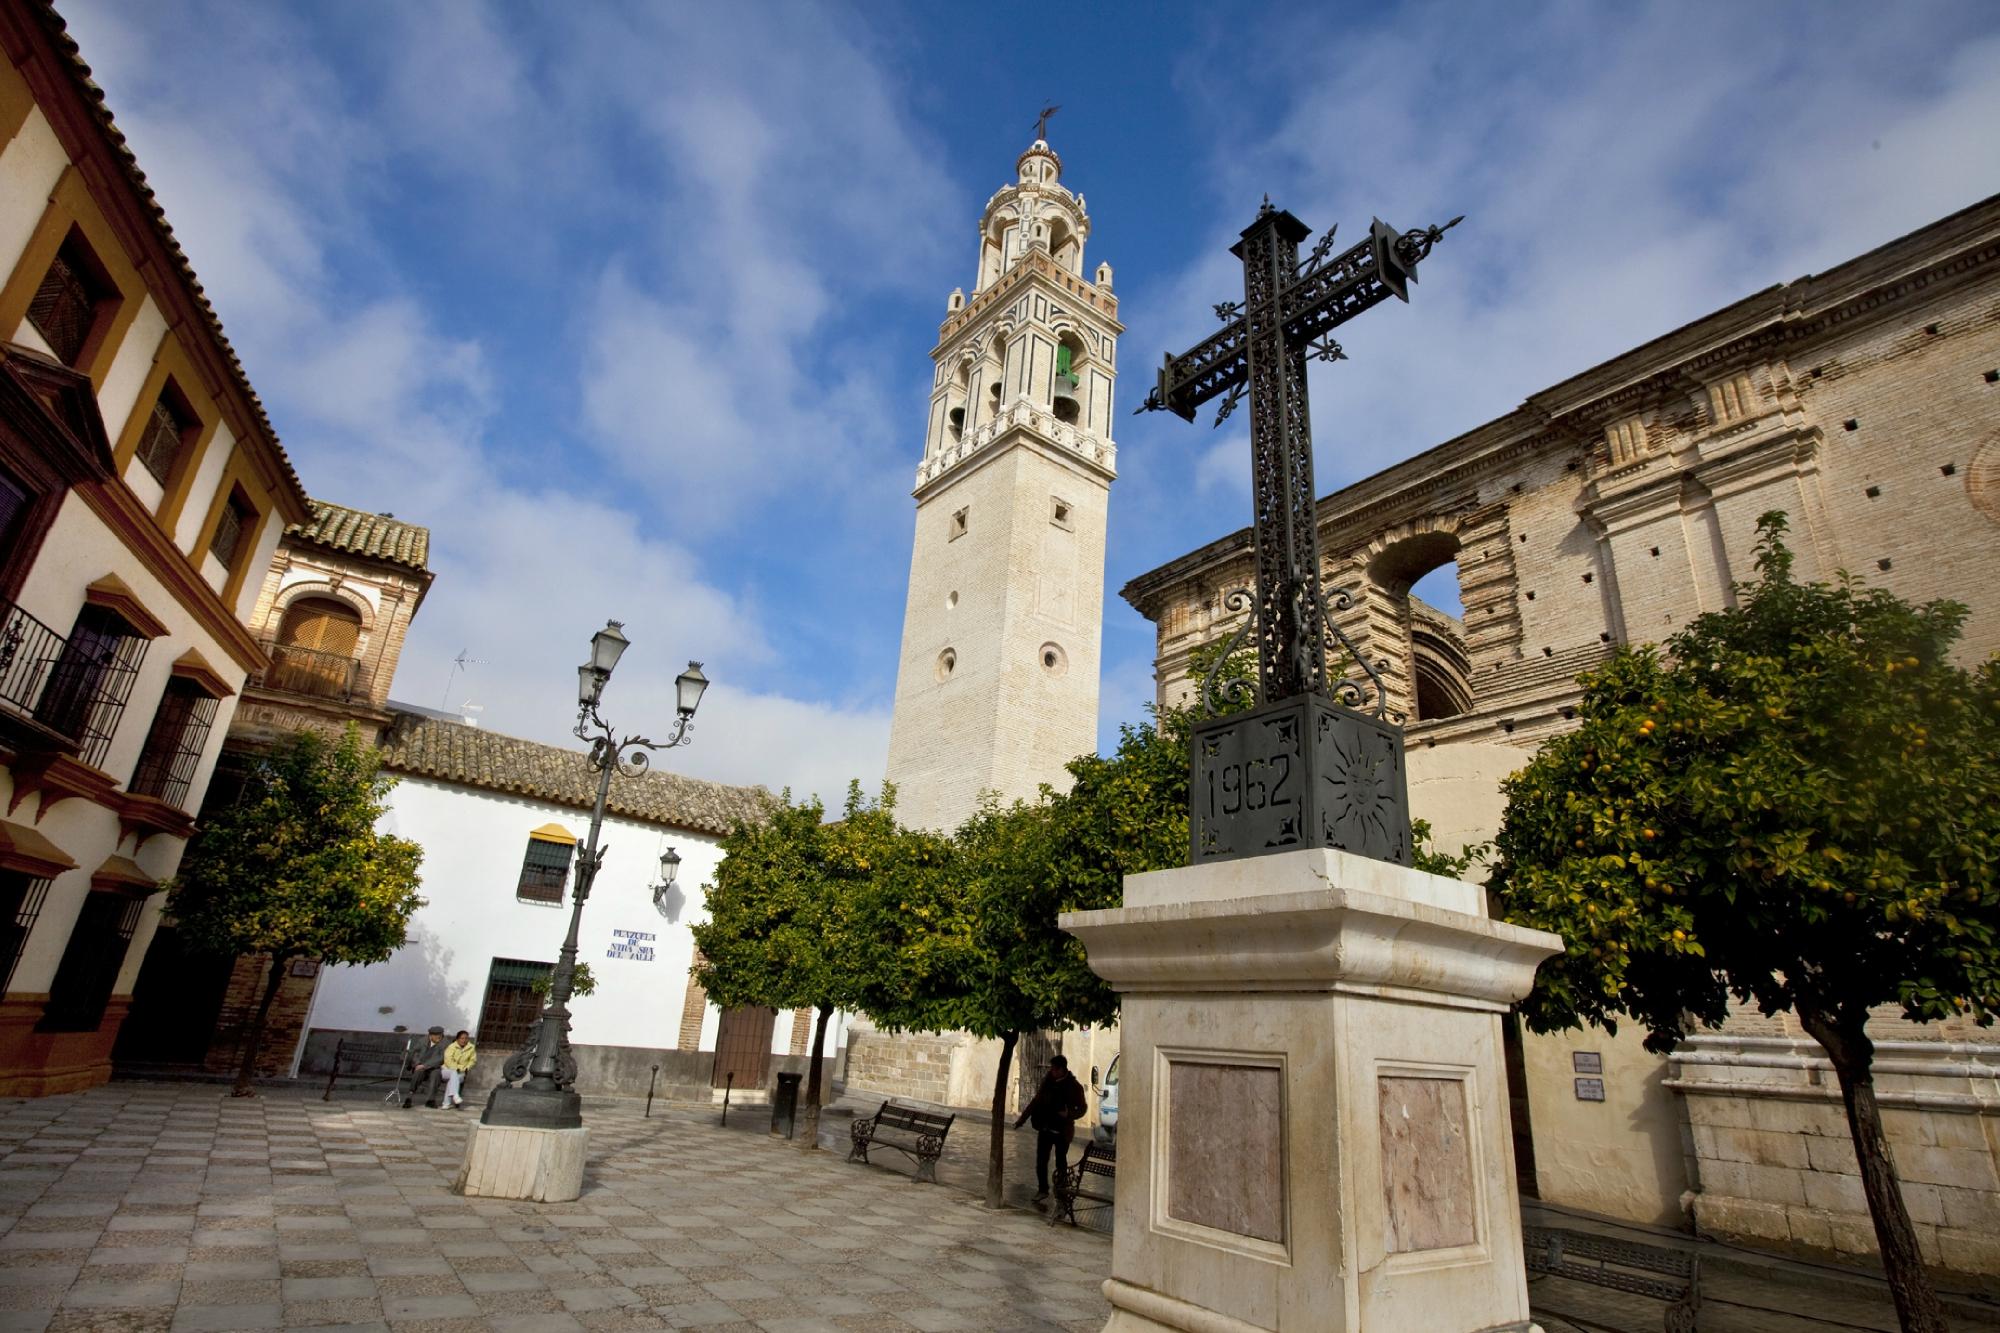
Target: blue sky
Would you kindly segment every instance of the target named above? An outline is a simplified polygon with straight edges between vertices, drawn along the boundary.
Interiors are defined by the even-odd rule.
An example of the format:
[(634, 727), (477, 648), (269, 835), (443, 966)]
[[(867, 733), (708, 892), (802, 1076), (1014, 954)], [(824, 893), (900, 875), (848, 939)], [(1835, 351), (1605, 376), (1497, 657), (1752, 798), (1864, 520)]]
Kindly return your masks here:
[(1265, 192), (1312, 224), (1358, 238), (1376, 212), (1400, 227), (1469, 215), (1427, 264), (1411, 305), (1383, 307), (1341, 332), (1350, 361), (1314, 372), (1317, 477), (1325, 492), (1503, 413), (1537, 390), (1752, 291), (1830, 266), (2000, 189), (2000, 9), (1989, 4), (1303, 5), (1275, 14), (1211, 5), (941, 6), (383, 3), (64, 4), (65, 13), (313, 495), (430, 525), (437, 579), (406, 648), (395, 694), (418, 704), (477, 702), (485, 726), (545, 740), (566, 739), (576, 661), (605, 617), (623, 618), (633, 645), (606, 698), (611, 718), (634, 731), (666, 729), (674, 674), (698, 656), (716, 683), (676, 767), (705, 776), (827, 793), (883, 771), (933, 343), (948, 291), (972, 283), (979, 208), (1007, 179), (1044, 100), (1062, 104), (1049, 135), (1094, 219), (1086, 261), (1113, 263), (1125, 332), (1108, 559), (1102, 733), (1106, 742), (1150, 700), (1151, 627), (1114, 596), (1127, 579), (1248, 521), (1247, 440), (1240, 427), (1130, 416), (1158, 359), (1211, 329), (1209, 305), (1241, 294), (1228, 246)]

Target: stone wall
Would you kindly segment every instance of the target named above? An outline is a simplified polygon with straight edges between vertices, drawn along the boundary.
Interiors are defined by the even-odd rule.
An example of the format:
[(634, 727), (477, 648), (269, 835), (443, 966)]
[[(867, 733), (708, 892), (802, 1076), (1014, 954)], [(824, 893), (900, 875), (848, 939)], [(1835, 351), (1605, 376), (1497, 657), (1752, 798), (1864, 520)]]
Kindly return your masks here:
[[(215, 1031), (203, 1061), (203, 1068), (214, 1073), (234, 1073), (239, 1067), (248, 1031), (268, 981), (269, 961), (268, 955), (247, 955), (236, 958), (217, 1018)], [(309, 960), (296, 960), (288, 970), (268, 1014), (254, 1072), (260, 1077), (283, 1077), (289, 1075), (318, 982), (319, 966)]]
[(945, 1105), (949, 1104), (953, 1055), (966, 1039), (957, 1034), (890, 1033), (871, 1030), (851, 1030), (847, 1049), (847, 1079), (849, 1086), (861, 1091)]
[[(1691, 1136), (1689, 1165), (1694, 1222), (1702, 1233), (1803, 1251), (1863, 1256), (1878, 1252), (1835, 1076), (1817, 1044), (1802, 1035), (1756, 1035), (1727, 1031), (1693, 1037), (1674, 1052), (1668, 1085), (1684, 1098)], [(2000, 1044), (1992, 1041), (1907, 1040), (1904, 1035), (1939, 1033), (1894, 1023), (1897, 1039), (1876, 1038), (1876, 1086), (1892, 1154), (1925, 1261), (1932, 1265), (1969, 1274), (2000, 1274)]]
[[(719, 1101), (723, 1091), (712, 1086), (715, 1052), (581, 1044), (572, 1047), (578, 1066), (577, 1091), (585, 1096), (646, 1097), (650, 1085), (657, 1101)], [(337, 1044), (343, 1037), (384, 1035), (378, 1032), (314, 1028), (307, 1036), (298, 1074), (302, 1081), (326, 1079)], [(807, 1073), (811, 1062), (807, 1055), (772, 1055), (764, 1082), (757, 1088), (735, 1087), (731, 1101), (752, 1104), (767, 1100), (779, 1073)], [(480, 1100), (501, 1081), (502, 1066), (511, 1053), (483, 1050), (464, 1088), (468, 1101)], [(821, 1059), (823, 1100), (829, 1102), (837, 1095), (842, 1073), (839, 1057), (829, 1056)]]

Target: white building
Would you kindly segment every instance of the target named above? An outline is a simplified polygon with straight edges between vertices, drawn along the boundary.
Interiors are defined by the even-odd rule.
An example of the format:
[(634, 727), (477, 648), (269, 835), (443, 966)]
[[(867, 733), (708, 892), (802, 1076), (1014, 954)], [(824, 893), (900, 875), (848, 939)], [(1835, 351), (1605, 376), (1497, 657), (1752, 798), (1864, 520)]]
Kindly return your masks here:
[[(474, 1089), (496, 1082), (503, 1060), (526, 1043), (540, 1006), (531, 983), (552, 970), (567, 927), (574, 852), (586, 837), (597, 781), (580, 751), (508, 737), (441, 715), (398, 706), (381, 742), (387, 767), (399, 775), (384, 829), (422, 845), (424, 906), (412, 921), (409, 942), (384, 964), (328, 968), (322, 973), (307, 1023), (303, 1070), (323, 1070), (336, 1040), (352, 1032), (423, 1031), (433, 1024), (472, 1032), (482, 1051)], [(765, 1088), (780, 1069), (803, 1069), (810, 1038), (810, 1010), (780, 1017), (768, 1009), (716, 1010), (690, 976), (696, 955), (690, 927), (704, 918), (702, 892), (721, 860), (720, 837), (738, 821), (761, 819), (771, 798), (763, 789), (726, 786), (657, 770), (637, 778), (614, 776), (600, 845), (608, 850), (583, 915), (578, 959), (589, 964), (597, 989), (571, 1004), (581, 1092), (644, 1094), (656, 1064), (659, 1092), (685, 1096), (715, 1087)], [(671, 847), (681, 857), (678, 885), (662, 893), (661, 856)], [(833, 1016), (826, 1046), (829, 1060), (841, 1043), (841, 1015)]]

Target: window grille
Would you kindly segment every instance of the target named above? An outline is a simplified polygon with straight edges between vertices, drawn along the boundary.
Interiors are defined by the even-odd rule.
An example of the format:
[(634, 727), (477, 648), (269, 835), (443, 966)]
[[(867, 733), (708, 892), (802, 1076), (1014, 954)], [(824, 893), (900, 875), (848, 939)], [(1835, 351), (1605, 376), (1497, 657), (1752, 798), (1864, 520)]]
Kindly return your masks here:
[(154, 405), (144, 433), (138, 445), (137, 454), (149, 473), (164, 486), (169, 484), (185, 443), (189, 427), (170, 399), (165, 388)]
[(240, 545), (253, 516), (238, 498), (232, 495), (225, 503), (218, 519), (217, 527), (210, 543), (210, 551), (226, 568), (233, 570)]
[(30, 302), (27, 318), (62, 363), (73, 366), (78, 362), (94, 323), (97, 306), (106, 294), (90, 269), (79, 239), (73, 234), (60, 248)]
[(220, 702), (186, 677), (173, 677), (168, 683), (141, 753), (129, 790), (137, 794), (155, 796), (172, 805), (183, 806)]
[(37, 720), (79, 743), (79, 759), (92, 766), (100, 765), (110, 745), (148, 645), (119, 614), (106, 608), (87, 603), (82, 609), (53, 667), (35, 711)]
[(517, 887), (517, 900), (556, 904), (562, 903), (573, 849), (571, 844), (530, 836)]
[(42, 909), (52, 880), (46, 877), (32, 877), (20, 872), (0, 870), (0, 992), (10, 987), (15, 968)]
[(534, 982), (553, 975), (554, 964), (512, 959), (493, 958), (476, 1037), (477, 1043), (503, 1050), (518, 1049), (525, 1046), (532, 1035), (543, 1008), (542, 998), (533, 991)]
[(86, 895), (53, 982), (38, 1030), (46, 1032), (90, 1032), (98, 1028), (145, 902), (143, 898), (95, 889)]

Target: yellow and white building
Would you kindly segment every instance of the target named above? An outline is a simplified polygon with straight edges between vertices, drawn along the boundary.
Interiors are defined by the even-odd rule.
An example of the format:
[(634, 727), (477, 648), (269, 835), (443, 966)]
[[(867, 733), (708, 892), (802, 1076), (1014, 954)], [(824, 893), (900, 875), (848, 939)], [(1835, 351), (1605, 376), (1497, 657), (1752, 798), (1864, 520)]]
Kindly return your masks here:
[(0, 408), (0, 969), (0, 1096), (86, 1089), (110, 1077), (110, 1053), (161, 910), (157, 883), (175, 872), (244, 681), (270, 664), (248, 624), (283, 529), (311, 518), (303, 489), (155, 198), (56, 12), (38, 0), (0, 0)]

